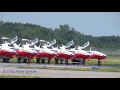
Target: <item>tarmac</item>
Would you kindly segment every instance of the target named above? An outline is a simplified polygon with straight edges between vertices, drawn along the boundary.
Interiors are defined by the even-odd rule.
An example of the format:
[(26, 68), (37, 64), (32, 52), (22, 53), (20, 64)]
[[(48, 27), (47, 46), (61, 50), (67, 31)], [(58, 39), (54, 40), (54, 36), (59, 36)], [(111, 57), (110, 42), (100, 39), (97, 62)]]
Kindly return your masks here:
[(45, 67), (43, 68), (49, 67), (47, 68), (51, 67), (55, 67), (59, 68), (58, 67), (62, 68), (63, 67), (74, 68), (78, 67), (76, 68), (84, 68), (88, 67), (87, 68), (91, 66), (87, 66), (73, 65), (57, 65), (51, 64), (53, 65), (41, 64), (29, 64), (31, 65), (20, 63), (22, 64), (14, 63), (0, 63), (0, 75), (8, 75), (6, 76), (10, 75), (19, 76), (19, 75), (34, 76), (40, 76), (44, 78), (120, 78), (120, 73), (118, 72), (103, 72), (87, 71), (76, 71), (62, 70), (58, 70), (42, 69), (35, 69), (29, 68), (31, 69), (27, 68), (18, 68), (21, 67)]

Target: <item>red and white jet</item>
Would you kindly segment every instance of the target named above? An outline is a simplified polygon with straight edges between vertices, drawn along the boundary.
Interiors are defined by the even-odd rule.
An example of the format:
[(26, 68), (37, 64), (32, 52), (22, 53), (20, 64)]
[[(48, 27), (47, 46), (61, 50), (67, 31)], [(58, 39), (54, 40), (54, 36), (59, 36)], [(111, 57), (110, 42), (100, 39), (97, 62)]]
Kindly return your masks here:
[[(56, 59), (58, 55), (56, 52), (51, 51), (48, 47), (49, 47), (55, 43), (56, 43), (56, 42), (55, 38), (54, 40), (49, 43), (49, 41), (47, 45), (45, 44), (41, 46), (41, 49), (40, 46), (38, 48), (35, 44), (34, 47), (34, 51), (35, 49), (38, 53), (38, 55), (36, 59), (38, 64), (39, 62), (40, 64), (40, 59), (42, 59), (42, 63), (45, 63), (46, 58), (48, 60), (48, 64), (50, 64), (50, 60), (53, 58)], [(43, 40), (42, 39), (42, 41), (43, 41)]]
[[(106, 59), (107, 55), (103, 53), (97, 51), (93, 51), (91, 50), (92, 48), (91, 46), (90, 51), (85, 51), (93, 56), (90, 57), (90, 59), (98, 59), (98, 65), (100, 65), (100, 60), (102, 60)], [(88, 45), (85, 47), (81, 47), (78, 49), (84, 49), (88, 46), (90, 45), (89, 40), (86, 44)]]
[(64, 60), (65, 60), (65, 64), (67, 64), (69, 59), (73, 59), (74, 58), (74, 54), (72, 52), (68, 52), (66, 48), (68, 47), (63, 45), (58, 48), (58, 45), (56, 48), (52, 46), (51, 52), (52, 51), (53, 51), (57, 53), (58, 55), (56, 59), (55, 58), (55, 63), (58, 64), (58, 60), (60, 60), (62, 65), (63, 61)]
[(93, 48), (91, 47), (90, 51), (86, 51), (91, 54), (92, 54), (92, 55), (91, 59), (95, 59), (102, 60), (106, 59), (107, 55), (106, 55), (103, 53), (97, 51), (93, 51), (91, 49)]
[[(21, 62), (21, 59), (24, 59), (24, 61), (22, 62), (27, 63), (25, 62), (30, 63), (32, 61), (30, 60), (36, 57), (37, 57), (37, 52), (34, 50), (33, 50), (28, 46), (32, 45), (27, 43), (25, 45), (21, 45), (23, 46), (21, 47), (15, 43), (14, 44), (13, 43), (14, 47), (13, 49), (17, 51), (15, 52), (19, 53), (17, 54), (18, 62)], [(21, 40), (23, 41), (27, 41), (29, 40), (23, 39)], [(35, 43), (37, 42), (33, 42), (33, 44)], [(37, 40), (36, 38), (35, 40)], [(27, 61), (28, 59), (28, 62)]]
[(9, 46), (9, 43), (5, 41), (2, 45), (1, 43), (0, 52), (0, 57), (3, 58), (3, 62), (7, 62), (8, 63), (10, 58), (16, 57), (17, 53), (14, 49), (13, 51)]
[(73, 40), (71, 41), (66, 45), (68, 49), (68, 47), (69, 47), (68, 51), (73, 53), (75, 56), (72, 60), (72, 62), (83, 62), (84, 64), (85, 59), (89, 59), (91, 56), (91, 54), (90, 54), (85, 51), (81, 49), (75, 48), (77, 47), (73, 48), (70, 48), (70, 46), (74, 44)]

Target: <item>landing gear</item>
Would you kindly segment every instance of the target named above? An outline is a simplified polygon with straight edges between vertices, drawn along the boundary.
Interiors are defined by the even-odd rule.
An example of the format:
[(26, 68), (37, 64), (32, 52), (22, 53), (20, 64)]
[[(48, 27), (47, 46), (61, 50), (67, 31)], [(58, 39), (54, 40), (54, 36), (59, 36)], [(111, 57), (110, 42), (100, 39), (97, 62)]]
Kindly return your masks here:
[(31, 62), (31, 58), (29, 58), (27, 64), (30, 64)]
[(21, 58), (18, 57), (18, 63), (21, 63)]
[(40, 58), (36, 58), (36, 60), (37, 62), (35, 63), (40, 63)]
[(102, 65), (101, 64), (101, 62), (98, 58), (98, 66)]
[[(77, 64), (85, 65), (85, 59), (81, 59), (83, 58), (79, 59), (73, 59), (72, 61), (74, 65)], [(74, 62), (75, 62), (75, 63), (74, 64)]]
[(85, 65), (85, 59), (82, 60), (82, 65)]
[(4, 59), (3, 57), (3, 63), (7, 62), (6, 61), (5, 57)]
[(48, 59), (48, 64), (50, 64), (50, 59)]
[(3, 63), (9, 63), (9, 58), (3, 58)]
[(68, 60), (65, 60), (65, 64), (68, 64)]
[[(75, 59), (72, 59), (72, 62), (75, 62)], [(72, 65), (75, 65), (75, 63), (72, 63)]]
[(63, 64), (63, 60), (60, 60), (60, 64)]
[(42, 63), (45, 63), (45, 59), (42, 59)]
[(23, 59), (23, 63), (27, 63), (27, 59)]
[(55, 59), (55, 64), (58, 64), (58, 58)]
[(6, 63), (9, 63), (9, 60), (11, 59), (7, 58), (6, 61)]

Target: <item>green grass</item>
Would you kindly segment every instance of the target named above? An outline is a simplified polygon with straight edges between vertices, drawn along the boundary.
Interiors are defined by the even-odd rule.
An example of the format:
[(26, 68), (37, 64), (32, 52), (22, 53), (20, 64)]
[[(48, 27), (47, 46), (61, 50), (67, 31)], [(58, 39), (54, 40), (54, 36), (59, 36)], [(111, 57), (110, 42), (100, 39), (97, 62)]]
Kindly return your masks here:
[[(112, 52), (108, 52), (106, 51), (105, 55), (107, 53), (108, 54), (107, 59), (103, 60), (101, 60), (101, 68), (99, 69), (85, 68), (52, 68), (38, 67), (18, 67), (21, 68), (32, 68), (43, 69), (47, 69), (62, 70), (67, 70), (82, 71), (95, 71), (110, 72), (120, 72), (120, 51), (118, 52), (114, 51)], [(91, 60), (86, 60), (86, 66), (90, 66), (97, 65), (98, 64), (98, 60), (94, 59), (89, 59)], [(17, 58), (13, 58), (9, 61), (12, 63), (16, 63), (17, 62)], [(35, 63), (36, 61), (37, 60), (33, 59), (32, 58), (31, 63)], [(51, 62), (52, 65), (54, 63), (54, 59), (52, 59)], [(0, 59), (0, 62), (2, 62), (2, 59)], [(70, 60), (69, 60), (70, 62), (72, 61)], [(118, 57), (115, 57), (116, 56)]]
[[(18, 67), (21, 68), (25, 68), (40, 69), (45, 69), (60, 70), (65, 70), (80, 71), (93, 71), (108, 72), (120, 72), (120, 58), (119, 58), (110, 57), (110, 58), (105, 59), (107, 60), (101, 60), (101, 64), (100, 69), (92, 69), (91, 65), (92, 67), (93, 65), (97, 66), (98, 60), (94, 59), (86, 60), (86, 68), (79, 68), (81, 67), (77, 68), (61, 68), (59, 67), (60, 68), (56, 67), (58, 68), (54, 67), (43, 67), (39, 66), (35, 67), (28, 66), (30, 67)], [(87, 66), (90, 66), (88, 69)]]
[[(101, 60), (101, 65), (104, 66), (109, 66), (116, 67), (120, 67), (120, 58), (109, 57), (111, 58), (108, 57), (107, 59), (103, 60)], [(97, 65), (98, 61), (99, 60), (93, 59), (89, 59), (91, 60), (87, 60), (86, 63), (88, 65)]]
[(26, 75), (19, 76), (9, 75), (5, 76), (7, 75), (0, 75), (0, 78), (45, 78), (41, 76), (24, 76)]
[[(107, 57), (107, 59), (103, 60), (101, 60), (101, 65), (103, 66), (107, 66), (120, 67), (120, 58), (116, 57)], [(86, 60), (86, 65), (97, 65), (98, 64), (98, 60), (96, 59), (89, 59), (91, 60)], [(17, 63), (17, 58), (12, 58), (10, 61), (10, 63)], [(32, 58), (31, 63), (36, 63), (36, 61), (37, 60), (33, 59)], [(53, 58), (51, 61), (51, 65), (52, 64), (55, 62)], [(1, 64), (2, 63), (2, 59), (0, 59)], [(67, 60), (70, 62), (71, 62), (71, 60)], [(47, 63), (47, 60), (46, 61)]]
[(56, 67), (58, 68), (54, 67), (18, 67), (21, 68), (27, 68), (31, 69), (29, 68), (36, 69), (43, 69), (56, 70), (62, 70), (75, 71), (91, 71), (104, 72), (120, 72), (120, 68), (118, 67), (108, 67), (110, 68), (106, 67), (101, 67), (98, 69), (92, 69), (92, 67), (88, 68), (64, 68)]

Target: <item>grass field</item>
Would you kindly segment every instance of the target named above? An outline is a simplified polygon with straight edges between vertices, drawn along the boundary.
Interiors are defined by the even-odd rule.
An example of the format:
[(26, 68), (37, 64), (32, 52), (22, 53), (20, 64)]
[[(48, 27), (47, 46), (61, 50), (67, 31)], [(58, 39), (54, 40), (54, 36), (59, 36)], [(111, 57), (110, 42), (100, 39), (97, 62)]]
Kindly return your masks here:
[[(103, 60), (101, 60), (101, 66), (107, 66), (120, 67), (120, 58), (110, 57), (111, 58), (108, 57), (107, 59)], [(86, 63), (88, 65), (97, 65), (98, 61), (99, 60), (93, 59), (89, 60), (87, 60)]]
[[(107, 59), (103, 60), (101, 60), (101, 65), (104, 66), (112, 66), (117, 67), (115, 66), (120, 67), (120, 58), (116, 57), (107, 57)], [(89, 59), (91, 60), (86, 60), (86, 65), (97, 65), (98, 64), (98, 60), (96, 59)], [(17, 58), (12, 58), (11, 60), (10, 58), (10, 63), (17, 63)], [(33, 59), (32, 58), (31, 63), (36, 63), (36, 61), (37, 60)], [(52, 59), (51, 62), (52, 65), (54, 63), (54, 59)], [(0, 59), (0, 63), (2, 63), (2, 59)], [(48, 60), (44, 61), (47, 62), (47, 61)], [(68, 61), (71, 62), (71, 60)]]
[[(120, 58), (114, 58), (110, 57), (112, 58), (107, 58), (106, 60), (102, 60), (101, 62), (101, 66), (99, 66), (99, 69), (92, 69), (92, 66), (97, 66), (98, 61), (95, 59), (87, 60), (86, 63), (85, 67), (87, 68), (72, 68), (66, 67), (68, 68), (64, 67), (66, 68), (51, 67), (38, 67), (40, 66), (34, 67), (27, 67), (29, 66), (25, 67), (18, 67), (21, 68), (25, 68), (40, 69), (46, 69), (61, 70), (65, 70), (80, 71), (93, 71), (108, 72), (120, 72)], [(88, 65), (89, 67), (90, 68), (87, 67)]]
[[(101, 60), (101, 66), (100, 67), (102, 68), (98, 69), (86, 68), (51, 68), (37, 67), (33, 67), (31, 68), (44, 69), (48, 69), (63, 70), (68, 70), (83, 71), (96, 71), (111, 72), (120, 72), (120, 51), (116, 51), (118, 52), (114, 51), (111, 52), (109, 51), (110, 52), (106, 51), (102, 53), (105, 53), (107, 55), (107, 59), (103, 60)], [(86, 66), (97, 66), (98, 62), (98, 60), (94, 59), (89, 59), (91, 60), (86, 60)], [(17, 63), (17, 58), (12, 58), (14, 59), (10, 59), (10, 63)], [(37, 60), (33, 59), (32, 58), (31, 63), (36, 63), (36, 61)], [(54, 63), (54, 59), (52, 59), (51, 62), (52, 65)], [(0, 63), (2, 63), (2, 59), (0, 59)], [(72, 61), (70, 60), (69, 60), (70, 62)], [(24, 66), (23, 68), (25, 68)]]

